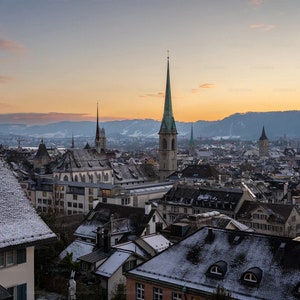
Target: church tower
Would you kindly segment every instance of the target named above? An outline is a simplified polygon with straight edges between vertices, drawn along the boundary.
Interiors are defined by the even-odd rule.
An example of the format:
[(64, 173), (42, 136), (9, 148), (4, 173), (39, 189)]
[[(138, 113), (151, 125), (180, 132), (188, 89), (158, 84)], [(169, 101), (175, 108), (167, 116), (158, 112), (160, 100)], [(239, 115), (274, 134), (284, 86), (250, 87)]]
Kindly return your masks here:
[(189, 155), (193, 157), (195, 156), (195, 146), (193, 132), (193, 124), (191, 124), (191, 132), (189, 144)]
[(264, 127), (263, 125), (262, 133), (259, 139), (259, 156), (262, 157), (268, 157), (269, 155), (269, 144), (267, 136), (266, 136)]
[(173, 116), (172, 107), (171, 90), (170, 85), (169, 62), (169, 58), (168, 56), (167, 67), (167, 73), (166, 86), (164, 107), (164, 111), (160, 129), (159, 132), (159, 147), (158, 151), (159, 167), (159, 173), (160, 179), (164, 179), (172, 173), (177, 171), (177, 131), (175, 121)]
[(97, 113), (96, 130), (95, 143), (95, 147), (96, 151), (100, 154), (103, 153), (105, 153), (106, 149), (106, 141), (105, 132), (104, 128), (100, 128), (99, 125), (98, 105), (98, 103), (97, 102)]

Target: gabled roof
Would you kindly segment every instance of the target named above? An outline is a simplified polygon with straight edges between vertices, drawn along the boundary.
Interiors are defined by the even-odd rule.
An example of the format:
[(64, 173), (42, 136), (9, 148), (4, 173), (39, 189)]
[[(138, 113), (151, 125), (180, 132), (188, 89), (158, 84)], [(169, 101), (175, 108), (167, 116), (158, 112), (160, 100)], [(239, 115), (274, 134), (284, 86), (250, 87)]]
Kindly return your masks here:
[(249, 219), (254, 211), (260, 208), (262, 208), (269, 217), (269, 221), (274, 221), (285, 224), (288, 219), (294, 207), (293, 205), (268, 203), (258, 202), (257, 202), (245, 200), (239, 211), (237, 215), (237, 218)]
[(203, 179), (218, 179), (219, 173), (216, 168), (213, 167), (208, 164), (204, 164), (198, 165), (199, 164), (195, 165), (190, 165), (185, 168), (181, 171), (176, 171), (178, 172), (173, 173), (171, 178), (175, 177), (174, 176), (182, 178), (188, 178), (196, 180)]
[(169, 190), (160, 202), (162, 203), (167, 202), (171, 204), (177, 204), (197, 206), (216, 208), (216, 205), (220, 205), (219, 209), (223, 208), (227, 210), (234, 210), (236, 206), (240, 200), (243, 194), (242, 189), (224, 188), (198, 187), (179, 186), (175, 186)]
[(69, 246), (60, 253), (59, 258), (62, 259), (68, 254), (66, 253), (72, 253), (72, 260), (75, 261), (80, 257), (84, 255), (88, 254), (92, 252), (95, 246), (95, 244), (77, 239), (76, 240), (72, 242)]
[(46, 242), (56, 239), (56, 235), (51, 230), (38, 215), (34, 209), (30, 204), (18, 182), (12, 174), (10, 170), (7, 169), (3, 162), (0, 159), (0, 249), (18, 246), (28, 246)]
[(98, 227), (104, 227), (109, 225), (112, 220), (118, 220), (122, 221), (123, 227), (118, 222), (118, 228), (119, 232), (123, 232), (125, 234), (131, 234), (139, 236), (145, 228), (149, 221), (154, 210), (150, 212), (150, 215), (145, 215), (145, 209), (139, 207), (123, 206), (112, 204), (102, 203), (98, 203), (98, 205), (88, 214), (86, 218), (76, 230), (74, 234), (77, 236), (86, 237), (94, 239), (96, 238), (96, 231)]
[[(184, 286), (186, 290), (202, 295), (200, 293), (213, 293), (219, 285), (230, 291), (233, 298), (238, 299), (295, 299), (293, 293), (295, 286), (300, 282), (300, 243), (288, 238), (245, 232), (206, 227), (196, 232), (180, 242), (175, 244), (156, 256), (133, 269), (128, 272), (128, 277), (149, 282), (163, 286), (171, 284), (181, 290)], [(240, 277), (245, 271), (253, 270), (253, 268), (262, 269), (260, 285), (254, 288), (244, 284), (240, 281)], [(227, 265), (227, 269), (222, 280), (205, 275), (210, 266), (220, 261), (224, 261)]]
[(94, 149), (68, 149), (54, 170), (54, 172), (61, 172), (68, 171), (66, 172), (75, 171), (81, 172), (84, 171), (88, 171), (105, 170), (110, 169), (109, 161), (104, 158)]
[(158, 180), (158, 175), (153, 165), (149, 164), (131, 164), (115, 163), (111, 163), (111, 166), (113, 170), (114, 179), (114, 183), (117, 184), (131, 183), (138, 182), (146, 182)]
[(98, 275), (110, 278), (126, 261), (133, 253), (132, 253), (128, 251), (117, 250), (103, 263), (99, 266), (95, 272), (96, 275)]

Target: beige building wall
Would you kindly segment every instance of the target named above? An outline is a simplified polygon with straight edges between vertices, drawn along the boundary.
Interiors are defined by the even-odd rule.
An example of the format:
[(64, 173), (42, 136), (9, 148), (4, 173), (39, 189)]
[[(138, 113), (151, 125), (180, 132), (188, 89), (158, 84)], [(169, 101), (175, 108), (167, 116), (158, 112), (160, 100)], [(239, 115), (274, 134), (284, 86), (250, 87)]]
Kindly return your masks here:
[(0, 269), (1, 285), (7, 289), (26, 283), (27, 285), (27, 299), (34, 299), (34, 247), (27, 247), (26, 250), (26, 263), (17, 264), (7, 267)]

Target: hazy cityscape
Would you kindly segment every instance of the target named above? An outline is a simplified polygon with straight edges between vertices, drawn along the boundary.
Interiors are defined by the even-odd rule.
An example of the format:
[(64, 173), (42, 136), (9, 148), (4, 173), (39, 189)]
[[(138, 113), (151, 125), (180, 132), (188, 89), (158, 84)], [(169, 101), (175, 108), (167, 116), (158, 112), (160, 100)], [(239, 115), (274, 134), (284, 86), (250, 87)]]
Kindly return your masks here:
[(300, 137), (299, 75), (300, 66), (298, 25), (300, 2), (271, 0), (211, 1), (204, 0), (126, 1), (57, 1), (0, 1), (0, 110), (0, 300), (76, 300), (83, 299), (118, 300), (161, 300), (300, 299)]

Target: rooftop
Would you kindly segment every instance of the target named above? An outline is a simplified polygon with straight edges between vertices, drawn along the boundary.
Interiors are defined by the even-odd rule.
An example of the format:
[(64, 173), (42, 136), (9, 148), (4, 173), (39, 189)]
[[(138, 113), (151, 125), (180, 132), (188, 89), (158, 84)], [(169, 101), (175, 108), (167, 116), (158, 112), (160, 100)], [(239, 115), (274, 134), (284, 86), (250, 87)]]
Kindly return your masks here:
[[(205, 227), (199, 230), (185, 239), (162, 252), (148, 261), (129, 271), (129, 276), (141, 276), (148, 281), (172, 284), (192, 290), (213, 293), (219, 284), (231, 292), (233, 297), (239, 299), (296, 299), (293, 293), (300, 280), (300, 243), (288, 238), (278, 237), (252, 233)], [(261, 271), (261, 280), (257, 287), (242, 284), (241, 277), (244, 272), (254, 268)], [(223, 278), (214, 278), (206, 275), (209, 267), (221, 261), (226, 264), (226, 270)]]
[(22, 245), (32, 245), (50, 240), (56, 238), (56, 236), (38, 215), (26, 197), (18, 182), (10, 170), (6, 168), (4, 162), (0, 160), (0, 215), (1, 213), (0, 222), (0, 248), (7, 248)]

